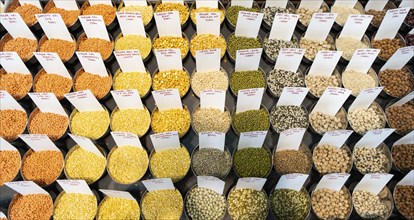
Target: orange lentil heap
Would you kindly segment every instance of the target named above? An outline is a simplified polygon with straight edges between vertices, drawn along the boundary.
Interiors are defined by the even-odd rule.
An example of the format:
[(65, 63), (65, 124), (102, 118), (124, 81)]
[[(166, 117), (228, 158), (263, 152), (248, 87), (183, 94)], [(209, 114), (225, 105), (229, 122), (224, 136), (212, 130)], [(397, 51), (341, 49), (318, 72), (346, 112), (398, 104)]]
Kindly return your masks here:
[(0, 150), (0, 186), (3, 186), (4, 183), (12, 181), (15, 178), (19, 171), (21, 162), (20, 155), (18, 151), (8, 150)]
[(26, 4), (20, 5), (18, 0), (13, 0), (10, 4), (7, 10), (7, 12), (12, 12), (17, 13), (21, 16), (24, 21), (29, 27), (35, 25), (33, 24), (37, 23), (37, 19), (35, 16), (35, 14), (42, 14), (42, 10), (37, 7), (34, 5), (30, 4)]
[(39, 48), (39, 52), (53, 52), (57, 53), (62, 61), (65, 62), (69, 60), (73, 55), (75, 51), (76, 47), (76, 42), (72, 41), (72, 42), (59, 39), (47, 39), (44, 35), (45, 39), (42, 43), (41, 41)]
[(100, 53), (103, 60), (105, 60), (109, 58), (112, 53), (114, 47), (114, 43), (112, 42), (97, 38), (88, 38), (84, 35), (78, 39), (78, 51), (83, 52), (96, 52)]
[(28, 61), (29, 59), (33, 57), (33, 52), (36, 52), (37, 48), (37, 40), (33, 40), (25, 38), (12, 38), (12, 36), (8, 34), (6, 34), (0, 44), (0, 50), (6, 52), (16, 52), (19, 56), (24, 62)]
[(45, 6), (44, 11), (47, 13), (55, 13), (60, 14), (66, 26), (68, 26), (68, 27), (72, 25), (77, 21), (78, 17), (80, 14), (80, 10), (66, 10), (61, 8), (57, 8), (52, 0)]
[(50, 196), (45, 194), (32, 194), (26, 195), (16, 194), (12, 200), (9, 207), (9, 216), (10, 220), (26, 220), (30, 219), (43, 220), (49, 220), (53, 213), (53, 202)]
[(17, 100), (19, 100), (26, 96), (27, 94), (30, 90), (32, 86), (32, 75), (28, 74), (12, 73), (7, 73), (4, 69), (0, 69), (0, 90), (5, 90)]
[(28, 129), (29, 133), (34, 134), (45, 134), (53, 141), (58, 140), (66, 132), (68, 125), (68, 117), (63, 115), (52, 113), (46, 112), (42, 112), (37, 108), (30, 114), (28, 125)]
[(72, 80), (68, 78), (55, 74), (51, 74), (47, 73), (43, 68), (36, 76), (34, 79), (33, 88), (34, 92), (43, 92), (54, 93), (56, 97), (60, 100), (64, 98), (64, 94), (65, 94), (69, 93), (72, 87)]
[(26, 127), (27, 120), (27, 116), (26, 112), (19, 110), (12, 110), (6, 109), (8, 110), (0, 110), (0, 136), (4, 138), (5, 140), (10, 141), (17, 139), (18, 135), (22, 134), (24, 131)]
[(101, 99), (107, 95), (110, 90), (112, 83), (112, 79), (110, 76), (104, 77), (102, 77), (98, 75), (86, 72), (83, 69), (75, 76), (74, 81), (74, 91), (91, 90), (91, 91), (97, 99)]
[(110, 6), (105, 4), (99, 4), (91, 6), (90, 6), (88, 2), (86, 2), (82, 8), (83, 8), (82, 14), (85, 15), (100, 15), (102, 16), (106, 26), (107, 26), (115, 19), (116, 13), (116, 9), (114, 6)]

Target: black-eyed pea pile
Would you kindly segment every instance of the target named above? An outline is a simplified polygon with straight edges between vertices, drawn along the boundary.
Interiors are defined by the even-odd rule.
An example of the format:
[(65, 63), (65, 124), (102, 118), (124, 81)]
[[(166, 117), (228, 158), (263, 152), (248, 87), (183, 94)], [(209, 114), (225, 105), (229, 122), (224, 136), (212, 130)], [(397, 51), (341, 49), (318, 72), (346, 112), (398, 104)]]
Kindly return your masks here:
[(389, 167), (390, 161), (387, 157), (385, 151), (383, 147), (374, 148), (366, 147), (357, 147), (356, 149), (355, 147), (353, 154), (355, 167), (362, 173), (364, 174), (369, 173), (386, 173), (389, 171)]
[(338, 148), (334, 146), (328, 145), (322, 145), (316, 147), (313, 153), (313, 160), (315, 167), (319, 173), (323, 174), (334, 173), (349, 173), (352, 167), (352, 163), (351, 156), (350, 152), (346, 146), (341, 147), (343, 148)]
[(347, 189), (344, 186), (339, 192), (328, 189), (323, 188), (313, 192), (311, 200), (312, 202), (312, 208), (318, 218), (323, 219), (346, 219), (352, 210), (352, 205), (351, 198)]
[(358, 133), (359, 134), (364, 134), (368, 131), (377, 129), (385, 127), (385, 117), (383, 112), (380, 108), (378, 104), (374, 103), (367, 109), (356, 109), (349, 112), (348, 117), (349, 122), (354, 131)]
[(389, 193), (388, 188), (385, 187), (378, 195), (374, 195), (373, 193), (363, 190), (354, 191), (352, 198), (355, 210), (362, 218), (367, 219), (386, 219), (388, 215), (392, 208), (392, 202), (389, 198)]

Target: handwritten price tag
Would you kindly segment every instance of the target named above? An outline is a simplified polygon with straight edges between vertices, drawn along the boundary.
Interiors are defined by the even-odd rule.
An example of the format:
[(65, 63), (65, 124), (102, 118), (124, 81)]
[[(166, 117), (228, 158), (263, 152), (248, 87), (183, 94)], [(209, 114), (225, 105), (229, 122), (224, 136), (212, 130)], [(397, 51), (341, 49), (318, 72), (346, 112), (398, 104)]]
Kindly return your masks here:
[(256, 178), (252, 177), (254, 178), (239, 178), (238, 180), (235, 188), (238, 189), (251, 189), (259, 191), (261, 191), (263, 187), (267, 180), (268, 179), (262, 178)]
[(277, 145), (276, 151), (289, 150), (299, 150), (299, 148), (306, 130), (305, 128), (294, 128), (283, 131), (280, 135), (279, 138)]
[(124, 199), (132, 200), (135, 201), (135, 199), (130, 193), (126, 191), (110, 190), (103, 189), (99, 189), (99, 191), (100, 191), (106, 195), (110, 197)]
[(350, 15), (349, 15), (347, 20), (340, 34), (339, 38), (344, 37), (349, 37), (360, 40), (364, 35), (370, 23), (373, 18), (373, 15), (356, 14), (352, 14)]
[(24, 108), (6, 91), (4, 90), (0, 90), (0, 110), (19, 110), (25, 112), (26, 112)]
[(311, 67), (309, 71), (309, 75), (310, 75), (331, 76), (342, 54), (342, 51), (318, 51), (318, 52)]
[(87, 37), (90, 38), (97, 38), (102, 39), (107, 41), (111, 41), (110, 40), (103, 17), (100, 15), (81, 15), (78, 17), (85, 32)]
[(240, 134), (240, 136), (238, 144), (238, 149), (249, 148), (262, 148), (267, 134), (267, 131), (256, 131), (252, 132), (244, 132)]
[(198, 187), (210, 189), (221, 195), (223, 192), (225, 184), (225, 182), (215, 177), (209, 176), (197, 176), (197, 183)]
[(292, 173), (294, 174), (290, 174), (282, 175), (277, 184), (275, 188), (276, 189), (289, 189), (297, 191), (300, 191), (310, 175), (306, 174)]
[(235, 71), (253, 71), (258, 69), (259, 67), (261, 56), (263, 49), (264, 48), (255, 48), (253, 49), (237, 50), (236, 55), (235, 67)]
[(197, 30), (197, 34), (211, 34), (217, 36), (221, 35), (220, 34), (220, 13), (216, 12), (205, 12), (201, 13), (196, 13)]
[(85, 180), (57, 180), (58, 184), (62, 187), (66, 194), (67, 193), (77, 193), (90, 195), (94, 195), (87, 184)]
[(357, 185), (354, 190), (354, 192), (360, 190), (362, 190), (370, 192), (374, 194), (374, 195), (378, 195), (380, 192), (392, 178), (394, 176), (391, 174), (375, 173), (373, 174), (366, 174)]
[(172, 131), (174, 132), (167, 132), (150, 135), (151, 140), (153, 144), (155, 151), (157, 152), (165, 150), (174, 149), (179, 149), (181, 146), (179, 139), (178, 132), (176, 131)]
[(263, 13), (250, 12), (244, 11), (239, 11), (239, 13), (236, 26), (235, 35), (236, 36), (242, 36), (252, 38), (256, 38), (258, 35), (260, 28), (261, 23), (264, 15)]
[(226, 91), (220, 90), (202, 90), (200, 94), (200, 108), (214, 108), (224, 112), (225, 107), (225, 103)]
[(398, 32), (399, 29), (405, 18), (410, 10), (410, 8), (406, 7), (408, 8), (400, 8), (387, 10), (387, 12), (383, 19), (379, 28), (376, 34), (375, 35), (374, 39), (377, 40), (388, 39), (386, 38), (394, 39), (394, 38)]
[(90, 90), (83, 90), (85, 91), (81, 91), (69, 93), (64, 95), (72, 105), (74, 105), (77, 110), (81, 112), (94, 111), (105, 111), (104, 109), (95, 97)]
[(59, 101), (54, 94), (55, 93), (30, 93), (28, 94), (33, 101), (40, 110), (42, 112), (48, 112), (58, 114), (67, 117), (67, 114), (62, 106)]
[(200, 149), (209, 148), (213, 148), (218, 149), (222, 151), (224, 151), (225, 142), (225, 138), (226, 134), (221, 132), (200, 132), (199, 135), (199, 145)]
[(311, 114), (314, 112), (321, 112), (328, 115), (335, 116), (336, 114), (340, 109), (351, 93), (351, 90), (335, 87), (328, 87), (324, 92), (312, 111)]
[(276, 105), (279, 106), (301, 106), (301, 105), (307, 94), (309, 90), (308, 88), (294, 87), (285, 87), (282, 91), (282, 92), (278, 101)]
[(140, 141), (138, 136), (136, 134), (128, 132), (111, 132), (111, 135), (115, 142), (118, 147), (129, 146), (137, 147), (142, 149), (143, 148)]
[(76, 54), (84, 70), (89, 73), (98, 75), (102, 77), (108, 77), (108, 73), (104, 63), (100, 54), (101, 53), (91, 52), (76, 52)]
[(22, 60), (16, 52), (0, 52), (0, 56), (1, 64), (8, 74), (9, 73), (15, 73), (31, 75), (30, 71), (29, 70), (23, 62)]
[(143, 23), (141, 13), (137, 12), (117, 12), (116, 14), (123, 35), (136, 35), (146, 37), (145, 29)]
[(274, 68), (288, 71), (295, 72), (298, 70), (299, 66), (305, 52), (305, 49), (291, 48), (282, 48), (280, 51)]
[(160, 71), (175, 70), (181, 70), (183, 69), (181, 55), (180, 49), (160, 49), (156, 50), (156, 58), (158, 66)]
[(88, 138), (81, 136), (72, 134), (68, 134), (77, 144), (78, 145), (85, 150), (86, 150), (100, 157), (104, 157), (104, 156), (98, 149), (92, 141)]
[(258, 110), (260, 109), (261, 101), (263, 97), (264, 88), (253, 88), (255, 89), (251, 89), (239, 90), (238, 95), (238, 97), (236, 109), (236, 114), (239, 113), (246, 111), (253, 110)]
[(362, 147), (376, 148), (390, 135), (395, 131), (395, 129), (385, 128), (381, 129), (378, 129), (369, 131), (355, 144), (355, 148)]
[(324, 41), (327, 37), (332, 26), (338, 14), (334, 13), (314, 13), (312, 16), (310, 23), (304, 37), (308, 39), (320, 41)]
[(154, 13), (154, 15), (158, 32), (160, 37), (169, 36), (181, 37), (182, 35), (181, 29), (181, 25), (178, 11), (170, 11), (166, 12), (158, 12)]
[(292, 14), (276, 13), (272, 27), (269, 35), (269, 39), (275, 39), (279, 40), (290, 41), (294, 32), (299, 16), (300, 15)]
[(137, 109), (144, 110), (144, 107), (138, 91), (134, 89), (135, 90), (121, 90), (111, 91), (111, 93), (119, 109), (123, 110), (130, 109)]
[(49, 195), (48, 192), (43, 189), (35, 183), (32, 181), (16, 181), (14, 182), (8, 182), (4, 183), (5, 185), (22, 195), (41, 194)]
[(14, 38), (25, 38), (33, 40), (36, 40), (36, 38), (32, 32), (30, 30), (24, 21), (18, 13), (0, 13), (0, 15), (1, 23), (10, 35)]
[(115, 51), (113, 52), (115, 56), (122, 71), (123, 72), (138, 72), (143, 73), (147, 72), (143, 63), (140, 52), (137, 50), (123, 50), (119, 51)]
[(329, 131), (325, 132), (317, 146), (328, 145), (333, 146), (337, 148), (341, 148), (349, 137), (353, 132), (354, 131), (348, 130), (332, 130), (334, 131)]
[(215, 49), (201, 50), (197, 50), (196, 53), (196, 64), (197, 72), (202, 72), (219, 71), (220, 69), (221, 49), (217, 48)]
[(349, 108), (348, 112), (350, 112), (356, 109), (368, 109), (371, 104), (373, 103), (376, 98), (380, 93), (382, 91), (383, 87), (378, 87), (374, 88), (363, 89), (354, 101)]
[(174, 190), (175, 188), (171, 179), (169, 178), (160, 178), (162, 179), (157, 179), (143, 180), (142, 182), (146, 188), (149, 192), (153, 191), (162, 190)]
[(345, 71), (354, 71), (363, 73), (367, 73), (371, 67), (373, 63), (377, 57), (380, 51), (379, 49), (357, 49), (354, 53), (348, 65), (347, 66)]
[(348, 179), (350, 175), (351, 174), (344, 174), (334, 173), (332, 174), (328, 174), (324, 175), (320, 181), (317, 185), (314, 191), (316, 191), (320, 189), (329, 189), (334, 191), (339, 192)]
[(72, 78), (62, 61), (57, 53), (43, 52), (35, 52), (34, 54), (39, 62), (47, 73), (50, 74), (56, 74), (58, 75), (72, 80)]
[(47, 135), (39, 134), (22, 134), (18, 136), (29, 146), (29, 147), (35, 151), (60, 151), (53, 142), (49, 139)]
[(177, 89), (166, 89), (168, 90), (164, 90), (152, 91), (152, 92), (157, 108), (161, 111), (172, 109), (183, 109), (181, 100)]
[(60, 14), (52, 14), (48, 13), (46, 14), (37, 14), (35, 15), (38, 21), (46, 35), (48, 39), (59, 39), (71, 42), (74, 42)]
[(16, 148), (4, 139), (1, 136), (0, 138), (0, 151), (19, 151)]

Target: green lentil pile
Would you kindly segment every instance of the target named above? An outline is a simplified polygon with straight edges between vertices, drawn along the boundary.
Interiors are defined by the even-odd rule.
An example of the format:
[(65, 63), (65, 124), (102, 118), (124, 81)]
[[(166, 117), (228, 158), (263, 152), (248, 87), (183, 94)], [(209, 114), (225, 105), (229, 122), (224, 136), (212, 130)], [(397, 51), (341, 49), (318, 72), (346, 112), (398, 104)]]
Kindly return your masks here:
[(97, 200), (95, 196), (86, 194), (72, 193), (68, 193), (62, 192), (55, 201), (54, 206), (54, 210), (53, 219), (56, 220), (65, 220), (65, 219), (69, 220), (73, 219), (92, 220), (94, 219), (97, 211)]
[(270, 195), (270, 204), (271, 210), (274, 215), (276, 219), (293, 220), (300, 220), (305, 219), (309, 212), (309, 207), (310, 201), (309, 196), (305, 189), (298, 191), (287, 189), (274, 189)]
[(241, 6), (229, 6), (227, 9), (226, 13), (226, 17), (229, 22), (232, 26), (236, 26), (238, 17), (239, 11), (258, 12), (261, 10), (253, 4), (253, 6), (252, 8), (248, 8)]
[(200, 176), (214, 176), (221, 179), (225, 178), (230, 171), (231, 170), (232, 162), (231, 156), (227, 148), (223, 151), (213, 148), (197, 148), (194, 152), (192, 156), (191, 165), (195, 175)]
[(178, 149), (171, 149), (165, 150), (158, 152), (153, 151), (153, 152), (150, 158), (150, 166), (151, 172), (155, 178), (171, 178), (174, 183), (178, 181), (185, 177), (190, 167), (190, 156), (186, 148), (182, 146)]
[(142, 200), (142, 210), (143, 218), (147, 220), (157, 220), (161, 219), (166, 220), (179, 220), (183, 209), (183, 200), (181, 195), (178, 190), (158, 190), (156, 191), (147, 192), (144, 196)]
[(234, 130), (238, 133), (254, 131), (263, 131), (268, 130), (270, 122), (269, 121), (269, 114), (266, 109), (262, 108), (258, 110), (251, 110), (239, 113), (233, 113), (232, 118), (232, 123)]
[(140, 53), (142, 58), (143, 59), (147, 58), (151, 51), (152, 46), (150, 38), (138, 35), (127, 35), (119, 38), (115, 43), (115, 50), (139, 50)]
[(287, 130), (293, 128), (307, 128), (309, 123), (308, 118), (308, 114), (305, 108), (301, 106), (277, 106), (275, 105), (272, 109), (270, 115), (270, 121), (275, 131), (279, 133), (285, 130)]
[(228, 196), (228, 210), (230, 215), (232, 219), (237, 220), (252, 219), (257, 220), (266, 219), (268, 212), (268, 201), (266, 193), (263, 191), (259, 191), (251, 189), (232, 189)]
[(258, 71), (236, 71), (231, 74), (230, 79), (230, 87), (233, 92), (236, 96), (238, 95), (238, 91), (241, 90), (255, 88), (265, 88), (266, 86), (266, 80), (264, 75), (262, 71), (260, 70), (256, 70)]
[(120, 71), (115, 74), (113, 81), (113, 89), (116, 90), (121, 90), (136, 89), (138, 92), (141, 98), (145, 96), (149, 91), (151, 87), (152, 82), (151, 75), (147, 72), (120, 72)]
[(150, 125), (151, 119), (149, 112), (146, 108), (142, 109), (126, 109), (122, 110), (117, 108), (113, 111), (111, 119), (111, 127), (112, 131), (129, 132), (133, 133), (141, 137), (148, 131)]
[(225, 214), (226, 210), (226, 201), (224, 196), (219, 194), (212, 190), (205, 188), (197, 187), (193, 187), (188, 193), (185, 204), (186, 210), (189, 217), (193, 220), (206, 220), (204, 219), (218, 220), (222, 218)]
[(309, 149), (306, 145), (301, 145), (298, 150), (287, 150), (275, 151), (274, 159), (274, 163), (276, 171), (281, 175), (292, 173), (300, 173), (307, 174), (310, 172), (312, 165), (312, 157)]
[(285, 70), (279, 69), (273, 69), (268, 73), (267, 80), (267, 84), (272, 94), (278, 97), (280, 96), (284, 87), (304, 87), (305, 85), (304, 80), (304, 76), (299, 72), (293, 72)]
[(272, 161), (271, 154), (267, 147), (263, 146), (262, 148), (245, 148), (235, 151), (233, 161), (234, 159), (234, 171), (241, 177), (266, 177), (272, 169)]
[(140, 217), (140, 208), (137, 202), (138, 201), (126, 199), (121, 198), (109, 197), (108, 196), (104, 198), (104, 199), (100, 204), (98, 208), (97, 219), (102, 220), (125, 219), (123, 220), (131, 219), (129, 220), (135, 219), (139, 219)]
[(260, 48), (262, 47), (260, 38), (252, 38), (239, 36), (231, 35), (228, 40), (227, 50), (230, 56), (235, 60), (236, 58), (237, 49), (238, 50), (250, 49), (255, 48)]

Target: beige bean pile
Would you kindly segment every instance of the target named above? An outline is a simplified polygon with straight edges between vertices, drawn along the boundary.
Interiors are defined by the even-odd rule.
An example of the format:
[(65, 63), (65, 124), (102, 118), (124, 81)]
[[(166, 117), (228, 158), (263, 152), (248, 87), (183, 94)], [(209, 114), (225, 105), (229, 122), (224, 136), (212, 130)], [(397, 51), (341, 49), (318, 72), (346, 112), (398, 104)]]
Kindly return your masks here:
[(373, 104), (367, 109), (356, 109), (352, 111), (349, 112), (348, 117), (349, 122), (352, 127), (354, 131), (360, 134), (365, 134), (367, 131), (382, 128), (385, 126), (385, 117), (383, 113), (380, 109), (377, 104)]
[(386, 156), (384, 150), (381, 148), (380, 148), (359, 147), (354, 149), (354, 162), (355, 166), (360, 172), (364, 174), (369, 173), (387, 173), (387, 166), (390, 162)]
[(350, 89), (352, 91), (352, 95), (357, 96), (362, 90), (375, 87), (376, 85), (376, 81), (370, 74), (353, 71), (345, 71), (342, 75), (342, 82), (344, 86), (344, 88)]
[(350, 152), (349, 154), (345, 147), (339, 148), (329, 145), (322, 145), (315, 148), (313, 155), (313, 159), (315, 167), (321, 174), (336, 173), (348, 173), (351, 169), (352, 164)]
[[(354, 192), (353, 197), (353, 202), (355, 209), (360, 216), (364, 218), (367, 218), (372, 219), (381, 217), (384, 218), (391, 208), (387, 206), (386, 201), (381, 201), (380, 195), (385, 193), (382, 192), (381, 191), (379, 195), (375, 195), (370, 192), (362, 190), (358, 190)], [(385, 187), (382, 191), (384, 191)]]
[(353, 8), (344, 7), (336, 6), (335, 5), (331, 7), (331, 11), (332, 13), (336, 13), (338, 14), (335, 21), (336, 21), (337, 24), (341, 26), (344, 26), (345, 23), (348, 18), (349, 15), (354, 14), (359, 14), (361, 13), (357, 10)]
[(229, 80), (226, 72), (222, 71), (200, 72), (196, 72), (192, 75), (191, 82), (191, 86), (194, 93), (198, 96), (200, 96), (200, 92), (204, 90), (222, 90), (227, 91), (229, 84)]
[(324, 133), (327, 131), (342, 129), (346, 129), (346, 116), (344, 112), (340, 111), (334, 116), (330, 116), (330, 115), (319, 112), (312, 113), (310, 116), (310, 123), (314, 130), (319, 133)]
[(302, 38), (300, 40), (300, 48), (302, 49), (306, 49), (305, 53), (305, 57), (311, 60), (313, 60), (318, 52), (318, 51), (327, 50), (334, 50), (334, 44), (332, 39), (328, 37), (325, 41), (319, 41)]
[(328, 87), (339, 87), (340, 85), (340, 79), (337, 77), (333, 75), (329, 76), (320, 76), (318, 75), (314, 76), (310, 75), (306, 75), (305, 79), (305, 83), (306, 85), (309, 89), (310, 93), (317, 97), (321, 97), (323, 93), (326, 89)]
[(296, 12), (298, 15), (299, 13), (299, 20), (304, 26), (308, 26), (312, 17), (313, 13), (322, 13), (324, 11), (323, 9), (313, 10), (305, 8), (299, 8)]
[(312, 196), (312, 207), (314, 211), (318, 218), (323, 219), (345, 219), (352, 210), (351, 199), (347, 190), (344, 187), (338, 192), (328, 189), (320, 189), (314, 192)]
[(336, 40), (336, 49), (339, 51), (343, 51), (342, 56), (343, 57), (347, 60), (350, 60), (357, 49), (365, 48), (369, 48), (369, 47), (365, 42), (349, 37), (341, 37), (337, 39)]

